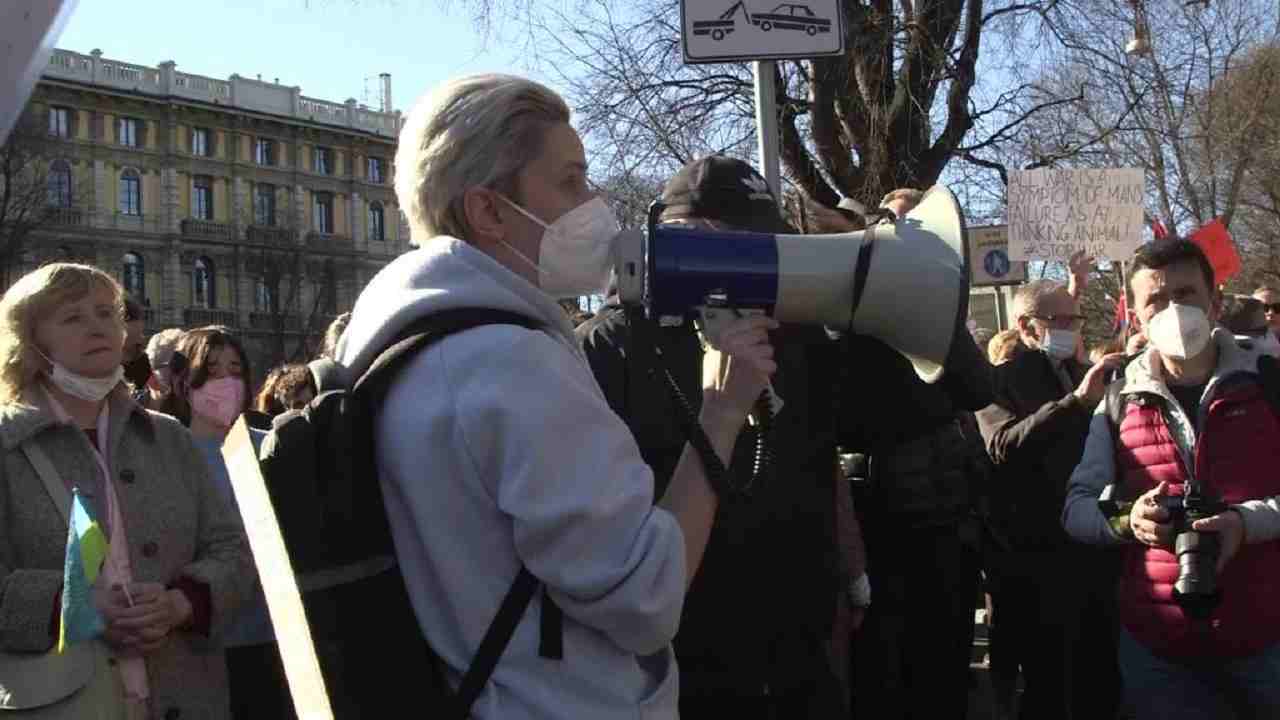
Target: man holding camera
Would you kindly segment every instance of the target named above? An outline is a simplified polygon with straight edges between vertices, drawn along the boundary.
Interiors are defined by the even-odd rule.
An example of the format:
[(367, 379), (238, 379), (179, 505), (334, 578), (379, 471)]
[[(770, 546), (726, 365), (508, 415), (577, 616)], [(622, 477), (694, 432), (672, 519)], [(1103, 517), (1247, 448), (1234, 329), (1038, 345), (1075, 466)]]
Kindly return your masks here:
[(1072, 475), (1061, 521), (1076, 540), (1124, 548), (1119, 597), (1121, 630), (1119, 657), (1127, 696), (1140, 718), (1280, 718), (1280, 541), (1280, 473), (1280, 417), (1277, 413), (1277, 369), (1271, 357), (1237, 343), (1229, 332), (1215, 326), (1222, 305), (1211, 266), (1201, 250), (1188, 240), (1150, 244), (1136, 253), (1130, 278), (1136, 320), (1149, 340), (1149, 348), (1127, 367), (1124, 377), (1111, 385), (1091, 421), (1083, 459)]

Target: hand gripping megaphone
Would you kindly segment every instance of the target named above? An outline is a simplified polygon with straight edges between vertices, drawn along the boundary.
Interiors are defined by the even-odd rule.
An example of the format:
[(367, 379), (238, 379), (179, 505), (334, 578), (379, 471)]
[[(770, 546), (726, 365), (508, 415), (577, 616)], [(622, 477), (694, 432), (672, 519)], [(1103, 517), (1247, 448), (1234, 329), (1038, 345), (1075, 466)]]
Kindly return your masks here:
[(958, 202), (946, 186), (930, 188), (917, 207), (896, 222), (874, 224), (860, 232), (820, 235), (783, 235), (711, 230), (658, 223), (662, 204), (650, 208), (647, 230), (621, 233), (613, 245), (619, 299), (625, 304), (642, 305), (650, 318), (698, 313), (705, 319), (710, 308), (763, 311), (781, 322), (824, 326), (830, 329), (878, 337), (908, 358), (922, 380), (932, 383), (942, 378), (953, 348), (958, 342), (971, 342), (966, 327), (969, 275), (965, 222)]

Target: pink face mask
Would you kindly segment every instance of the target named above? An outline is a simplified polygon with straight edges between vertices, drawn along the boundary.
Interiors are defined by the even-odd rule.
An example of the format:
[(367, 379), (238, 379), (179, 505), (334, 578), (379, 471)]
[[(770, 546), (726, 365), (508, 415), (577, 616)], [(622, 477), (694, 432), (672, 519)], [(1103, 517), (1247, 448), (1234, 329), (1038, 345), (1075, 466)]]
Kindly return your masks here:
[(244, 397), (244, 386), (241, 378), (229, 376), (219, 379), (206, 381), (201, 387), (191, 391), (191, 404), (193, 412), (207, 418), (222, 427), (230, 427), (242, 412)]

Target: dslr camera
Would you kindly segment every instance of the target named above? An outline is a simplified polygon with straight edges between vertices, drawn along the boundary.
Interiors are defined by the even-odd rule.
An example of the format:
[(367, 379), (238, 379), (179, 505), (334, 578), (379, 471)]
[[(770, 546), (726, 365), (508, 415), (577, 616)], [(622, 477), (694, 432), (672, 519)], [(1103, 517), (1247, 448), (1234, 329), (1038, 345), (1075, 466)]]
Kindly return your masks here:
[(1227, 510), (1228, 506), (1219, 499), (1197, 490), (1185, 495), (1157, 497), (1159, 504), (1168, 512), (1175, 536), (1175, 552), (1179, 566), (1179, 574), (1174, 586), (1174, 599), (1187, 615), (1196, 619), (1206, 619), (1220, 600), (1217, 584), (1217, 565), (1221, 548), (1219, 533), (1193, 530), (1191, 526), (1195, 521), (1211, 517)]

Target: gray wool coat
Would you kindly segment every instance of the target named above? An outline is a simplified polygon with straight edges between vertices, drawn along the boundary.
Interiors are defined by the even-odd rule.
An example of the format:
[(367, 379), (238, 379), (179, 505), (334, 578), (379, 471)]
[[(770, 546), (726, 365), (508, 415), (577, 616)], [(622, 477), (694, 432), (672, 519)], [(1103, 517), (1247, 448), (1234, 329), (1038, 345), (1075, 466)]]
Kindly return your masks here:
[[(171, 417), (141, 409), (120, 389), (110, 397), (109, 459), (125, 525), (135, 581), (168, 584), (183, 576), (209, 586), (211, 599), (211, 637), (176, 630), (167, 645), (146, 658), (151, 695), (150, 716), (158, 720), (222, 720), (230, 716), (224, 652), (217, 640), (249, 595), (256, 575), (241, 521), (209, 481), (206, 464), (192, 444), (188, 430)], [(90, 488), (102, 473), (82, 430), (70, 424), (60, 424), (44, 405), (43, 392), (29, 392), (24, 401), (0, 406), (0, 650), (7, 652), (44, 652), (52, 647), (51, 623), (55, 598), (61, 587), (67, 534), (66, 523), (20, 447), (32, 437), (50, 458), (64, 482)]]

